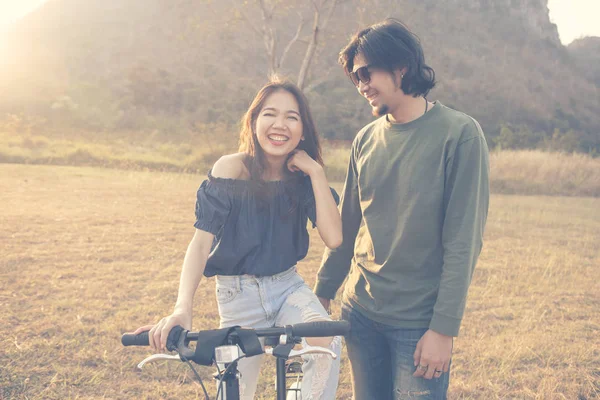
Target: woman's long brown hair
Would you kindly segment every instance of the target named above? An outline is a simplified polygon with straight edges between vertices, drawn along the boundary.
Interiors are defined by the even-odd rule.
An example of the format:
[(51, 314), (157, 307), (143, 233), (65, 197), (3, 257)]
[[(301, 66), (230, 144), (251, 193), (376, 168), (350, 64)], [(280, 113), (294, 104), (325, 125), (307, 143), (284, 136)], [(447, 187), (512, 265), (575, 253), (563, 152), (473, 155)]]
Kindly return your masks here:
[[(250, 180), (258, 195), (267, 194), (266, 185), (263, 176), (266, 167), (265, 154), (259, 143), (256, 133), (256, 121), (268, 97), (278, 91), (286, 91), (294, 96), (297, 102), (302, 123), (304, 140), (300, 141), (297, 149), (304, 150), (309, 156), (323, 166), (323, 163), (319, 139), (306, 97), (296, 85), (287, 81), (274, 80), (262, 87), (258, 92), (241, 121), (240, 142), (239, 151), (247, 154), (246, 165), (250, 174)], [(286, 180), (294, 187), (303, 175), (299, 173), (292, 173), (285, 169)]]

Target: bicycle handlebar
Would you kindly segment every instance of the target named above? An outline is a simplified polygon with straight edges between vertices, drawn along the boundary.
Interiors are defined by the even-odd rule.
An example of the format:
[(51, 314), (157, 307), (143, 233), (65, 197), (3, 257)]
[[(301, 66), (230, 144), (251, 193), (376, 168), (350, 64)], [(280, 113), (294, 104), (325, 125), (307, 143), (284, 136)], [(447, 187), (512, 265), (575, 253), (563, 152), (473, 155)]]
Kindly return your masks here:
[(122, 335), (121, 341), (124, 346), (149, 346), (149, 340), (148, 336), (149, 332), (145, 331), (137, 335), (126, 333)]
[(294, 336), (303, 337), (318, 337), (341, 336), (346, 335), (350, 330), (350, 324), (346, 321), (315, 321), (317, 322), (301, 323), (296, 324), (291, 327), (293, 337)]
[[(258, 337), (280, 336), (289, 332), (295, 337), (325, 337), (343, 335), (347, 334), (350, 329), (349, 323), (345, 321), (316, 321), (314, 322), (300, 323), (283, 327), (263, 328), (254, 330)], [(122, 335), (121, 341), (124, 346), (149, 346), (148, 332), (143, 332), (137, 335), (127, 333)], [(198, 340), (198, 336), (199, 332), (194, 332), (184, 331), (186, 334), (185, 341), (191, 341)]]

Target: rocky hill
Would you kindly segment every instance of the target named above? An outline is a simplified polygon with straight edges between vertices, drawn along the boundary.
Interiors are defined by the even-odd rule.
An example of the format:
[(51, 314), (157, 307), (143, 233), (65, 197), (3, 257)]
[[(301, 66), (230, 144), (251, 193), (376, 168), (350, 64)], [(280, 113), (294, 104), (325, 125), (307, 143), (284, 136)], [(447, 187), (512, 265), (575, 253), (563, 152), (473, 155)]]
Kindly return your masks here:
[(586, 37), (588, 38), (578, 39), (572, 42), (568, 47), (568, 51), (577, 64), (580, 71), (585, 76), (594, 84), (598, 87), (600, 87), (600, 37)]
[[(131, 0), (125, 2), (98, 0), (51, 0), (18, 23), (10, 33), (0, 61), (0, 118), (8, 112), (43, 118), (39, 129), (64, 131), (64, 127), (111, 132), (154, 130), (174, 131), (214, 123), (236, 123), (257, 88), (267, 79), (268, 63), (262, 32), (263, 18), (257, 1)], [(428, 63), (435, 69), (439, 84), (429, 97), (473, 115), (481, 122), (491, 143), (499, 139), (504, 126), (515, 134), (531, 135), (519, 145), (534, 148), (563, 133), (577, 136), (577, 151), (600, 151), (600, 102), (598, 72), (598, 37), (574, 42), (568, 49), (560, 44), (556, 26), (550, 22), (546, 0), (339, 0), (322, 36), (308, 77), (307, 91), (321, 131), (329, 138), (350, 139), (360, 127), (371, 119), (367, 105), (356, 93), (336, 63), (337, 53), (355, 30), (386, 17), (398, 17), (421, 37)], [(307, 22), (278, 72), (295, 78), (307, 47), (313, 15), (307, 1), (293, 0), (275, 6), (269, 25), (275, 36), (279, 56), (294, 35), (302, 17)]]

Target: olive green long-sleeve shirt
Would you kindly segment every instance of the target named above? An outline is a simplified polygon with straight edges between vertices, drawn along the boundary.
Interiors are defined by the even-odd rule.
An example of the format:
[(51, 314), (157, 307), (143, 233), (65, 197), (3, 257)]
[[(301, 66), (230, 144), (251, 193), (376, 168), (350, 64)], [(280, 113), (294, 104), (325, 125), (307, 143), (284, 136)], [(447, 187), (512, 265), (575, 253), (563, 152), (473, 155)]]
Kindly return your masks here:
[(382, 117), (363, 128), (353, 142), (347, 176), (340, 204), (343, 226), (343, 243), (338, 249), (325, 251), (315, 290), (318, 296), (332, 299), (348, 275), (342, 299), (374, 321), (403, 328), (428, 328), (448, 336), (457, 336), (464, 311), (468, 288), (477, 259), (481, 251), (489, 201), (489, 161), (487, 144), (479, 124), (473, 118), (437, 103), (429, 112), (416, 120), (403, 124), (392, 124)]

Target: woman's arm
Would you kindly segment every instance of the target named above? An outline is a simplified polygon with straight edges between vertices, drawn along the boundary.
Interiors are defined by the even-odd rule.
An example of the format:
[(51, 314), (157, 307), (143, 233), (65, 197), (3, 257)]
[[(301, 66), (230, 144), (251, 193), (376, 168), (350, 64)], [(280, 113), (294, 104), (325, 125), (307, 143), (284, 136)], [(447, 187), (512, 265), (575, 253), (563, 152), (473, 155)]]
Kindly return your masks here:
[(354, 256), (355, 241), (363, 219), (358, 188), (358, 177), (356, 161), (357, 147), (356, 140), (353, 144), (348, 165), (344, 186), (341, 195), (339, 210), (342, 220), (342, 228), (343, 241), (342, 245), (335, 249), (326, 249), (324, 253), (320, 268), (317, 274), (317, 278), (314, 290), (324, 307), (328, 310), (331, 299), (335, 298), (336, 293), (348, 275), (351, 265), (351, 261)]
[[(230, 209), (230, 204), (227, 196), (223, 197), (218, 193), (211, 193), (203, 184), (198, 191), (198, 196), (196, 206), (196, 214), (197, 220), (195, 233), (187, 248), (180, 277), (177, 301), (172, 314), (162, 319), (155, 325), (147, 325), (139, 328), (133, 333), (137, 334), (149, 330), (149, 343), (153, 349), (164, 350), (169, 332), (173, 327), (180, 325), (187, 330), (192, 328), (193, 298), (204, 272), (209, 254), (211, 250), (215, 235), (210, 232), (217, 232), (226, 219)], [(245, 156), (242, 152), (221, 157), (215, 164), (212, 169), (213, 176), (221, 178), (236, 178), (243, 173), (243, 160)]]
[(186, 329), (191, 329), (192, 322), (193, 300), (194, 294), (201, 280), (211, 248), (214, 237), (211, 233), (196, 229), (195, 233), (188, 246), (184, 260), (181, 274), (177, 301), (172, 314), (163, 318), (156, 325), (147, 325), (139, 328), (133, 333), (136, 334), (149, 330), (149, 343), (152, 348), (159, 351), (164, 351), (166, 347), (166, 343), (168, 335), (172, 328), (179, 325)]
[(291, 170), (300, 170), (310, 177), (316, 204), (316, 218), (318, 231), (323, 241), (328, 248), (333, 249), (341, 245), (343, 239), (341, 218), (335, 201), (332, 194), (324, 171), (321, 165), (315, 161), (304, 151), (297, 151), (288, 162), (288, 168)]
[(211, 248), (214, 239), (214, 235), (208, 232), (202, 230), (196, 229), (195, 233), (187, 249), (184, 259), (179, 285), (178, 296), (174, 311), (179, 311), (188, 313), (191, 315), (193, 307), (193, 297), (202, 277)]
[(316, 203), (316, 213), (317, 229), (323, 241), (328, 248), (333, 249), (338, 247), (343, 243), (341, 218), (335, 201), (332, 194), (323, 168), (319, 164), (319, 168), (309, 174), (311, 181)]

